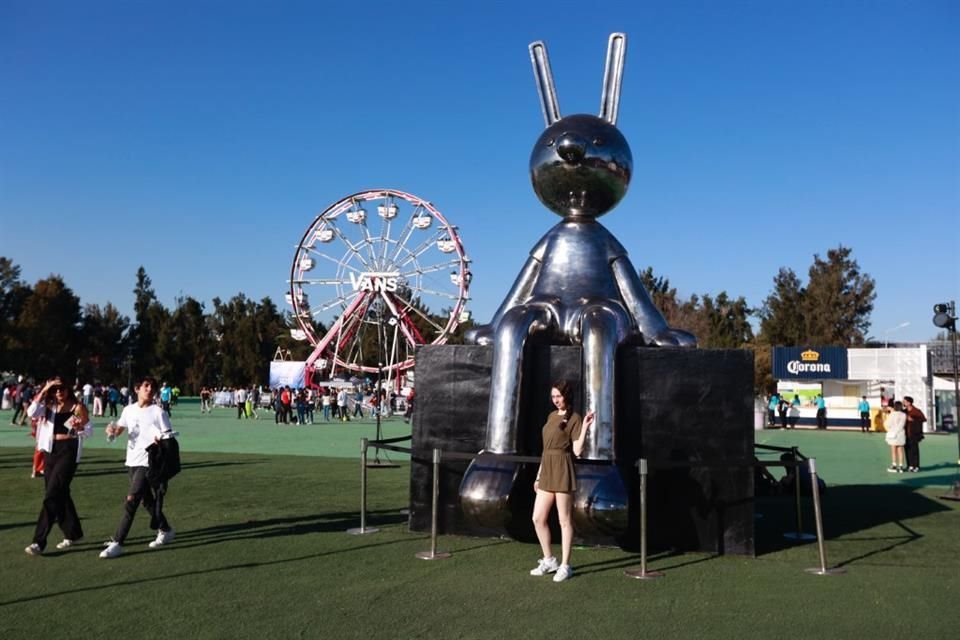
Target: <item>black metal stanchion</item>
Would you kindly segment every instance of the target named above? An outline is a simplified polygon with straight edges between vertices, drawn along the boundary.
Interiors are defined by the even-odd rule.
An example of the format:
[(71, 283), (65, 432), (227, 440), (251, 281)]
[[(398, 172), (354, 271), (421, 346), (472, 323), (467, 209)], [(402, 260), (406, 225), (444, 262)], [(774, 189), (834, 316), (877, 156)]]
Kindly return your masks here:
[(815, 535), (803, 531), (802, 522), (801, 491), (801, 487), (799, 469), (800, 461), (798, 448), (795, 446), (791, 448), (794, 464), (795, 512), (796, 531), (792, 532), (785, 532), (782, 537), (793, 540), (804, 541), (814, 540)]
[(379, 529), (366, 527), (367, 497), (367, 462), (368, 438), (361, 438), (361, 500), (360, 515), (361, 523), (359, 528), (352, 528), (347, 530), (347, 533), (354, 535), (361, 535), (379, 532)]
[(640, 544), (641, 564), (638, 569), (628, 569), (624, 571), (625, 575), (638, 579), (645, 580), (653, 579), (663, 577), (665, 573), (658, 571), (647, 571), (647, 482), (648, 468), (646, 459), (641, 458), (638, 462), (640, 477), (640, 533), (641, 537)]
[(808, 460), (812, 486), (812, 492), (815, 514), (815, 519), (820, 567), (806, 569), (807, 572), (819, 575), (835, 575), (847, 573), (845, 569), (840, 567), (827, 568), (823, 531), (818, 479), (814, 457)]
[(433, 450), (433, 461), (432, 474), (433, 472), (432, 495), (431, 528), (431, 546), (430, 551), (417, 552), (415, 557), (426, 560), (445, 559), (451, 557), (451, 553), (441, 551), (437, 551), (439, 487), (439, 483), (441, 451), (438, 447)]

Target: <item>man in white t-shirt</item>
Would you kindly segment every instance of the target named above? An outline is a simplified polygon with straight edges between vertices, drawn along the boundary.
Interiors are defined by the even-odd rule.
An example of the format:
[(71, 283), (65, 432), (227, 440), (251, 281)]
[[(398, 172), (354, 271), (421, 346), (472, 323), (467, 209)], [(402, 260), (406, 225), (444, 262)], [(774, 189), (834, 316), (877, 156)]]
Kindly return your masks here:
[(162, 512), (163, 490), (156, 496), (148, 483), (149, 454), (146, 449), (155, 442), (174, 435), (167, 413), (153, 401), (157, 387), (156, 379), (145, 376), (136, 387), (137, 402), (125, 407), (118, 421), (109, 423), (106, 428), (107, 437), (111, 439), (127, 431), (128, 439), (125, 465), (128, 467), (129, 487), (123, 515), (114, 536), (100, 554), (100, 558), (113, 558), (122, 554), (122, 546), (131, 528), (136, 511), (141, 503), (151, 515), (151, 528), (158, 531), (156, 539), (149, 544), (149, 548), (156, 548), (173, 541), (175, 534)]
[(238, 387), (235, 391), (235, 400), (237, 408), (237, 419), (239, 419), (247, 417), (245, 407), (246, 405), (247, 393), (246, 389), (242, 387)]

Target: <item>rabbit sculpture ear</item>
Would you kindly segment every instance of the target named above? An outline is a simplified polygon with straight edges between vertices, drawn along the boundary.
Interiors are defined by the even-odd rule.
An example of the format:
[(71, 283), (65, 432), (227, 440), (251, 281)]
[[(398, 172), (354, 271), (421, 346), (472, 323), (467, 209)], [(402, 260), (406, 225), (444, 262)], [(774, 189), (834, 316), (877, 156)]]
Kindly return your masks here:
[(622, 33), (612, 33), (609, 38), (599, 117), (612, 125), (616, 125), (626, 46), (626, 35)]
[(561, 119), (556, 92), (545, 44), (541, 40), (529, 44), (530, 55), (545, 122), (547, 128)]

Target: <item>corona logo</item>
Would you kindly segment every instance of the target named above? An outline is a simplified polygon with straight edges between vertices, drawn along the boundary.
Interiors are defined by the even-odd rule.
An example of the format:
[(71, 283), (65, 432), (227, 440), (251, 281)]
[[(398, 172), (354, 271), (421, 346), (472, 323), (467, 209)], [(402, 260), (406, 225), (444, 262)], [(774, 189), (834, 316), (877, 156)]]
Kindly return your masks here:
[(805, 362), (815, 362), (819, 360), (820, 354), (813, 350), (807, 350), (801, 353), (801, 359)]
[(362, 273), (358, 275), (351, 272), (349, 275), (351, 285), (354, 291), (381, 292), (396, 292), (398, 287), (399, 272), (372, 272)]

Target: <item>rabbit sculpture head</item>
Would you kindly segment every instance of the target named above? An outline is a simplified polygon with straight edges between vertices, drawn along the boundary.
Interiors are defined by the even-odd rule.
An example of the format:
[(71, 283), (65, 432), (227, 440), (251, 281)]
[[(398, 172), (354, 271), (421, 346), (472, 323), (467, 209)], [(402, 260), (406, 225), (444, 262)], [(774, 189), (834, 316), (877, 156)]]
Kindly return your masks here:
[(625, 33), (613, 33), (609, 40), (600, 111), (599, 116), (579, 114), (561, 118), (545, 45), (540, 41), (532, 43), (529, 49), (547, 128), (535, 143), (530, 160), (530, 170), (533, 189), (543, 204), (552, 211), (568, 220), (588, 220), (600, 217), (615, 207), (626, 193), (632, 171), (632, 155), (627, 141), (616, 127), (616, 122), (626, 43)]

